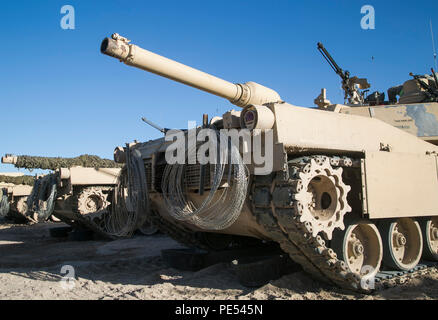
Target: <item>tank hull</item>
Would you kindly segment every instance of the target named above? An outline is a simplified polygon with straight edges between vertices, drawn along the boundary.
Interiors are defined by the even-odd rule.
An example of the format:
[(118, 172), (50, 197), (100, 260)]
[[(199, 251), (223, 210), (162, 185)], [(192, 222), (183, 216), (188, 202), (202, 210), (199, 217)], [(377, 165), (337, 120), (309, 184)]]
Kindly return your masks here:
[[(360, 204), (367, 208), (373, 207), (380, 203), (378, 211), (358, 209), (362, 214), (366, 214), (373, 218), (393, 218), (398, 216), (428, 216), (438, 214), (438, 203), (433, 196), (437, 187), (437, 157), (438, 147), (377, 119), (299, 107), (283, 103), (269, 105), (275, 115), (274, 136), (274, 145), (282, 147), (274, 149), (274, 159), (294, 158), (311, 155), (321, 155), (352, 156), (357, 157), (357, 167), (363, 177), (360, 181), (361, 193), (373, 195), (365, 198), (370, 204)], [(249, 218), (251, 210), (248, 199), (238, 220), (231, 227), (219, 232), (259, 236), (264, 233), (254, 220)], [(152, 158), (160, 158), (159, 154), (163, 154), (169, 145), (163, 138), (149, 142), (133, 145), (131, 150), (138, 150), (146, 163), (153, 163)], [(151, 201), (156, 204), (159, 212), (168, 219), (172, 219), (166, 211), (161, 192), (152, 192)], [(386, 190), (390, 190), (396, 195), (390, 204), (384, 205), (385, 197), (376, 196)], [(403, 204), (395, 206), (399, 197), (415, 206)], [(421, 195), (414, 187), (406, 189), (406, 185), (416, 186), (422, 185)], [(273, 172), (280, 172), (284, 167), (280, 165), (274, 165)], [(208, 196), (192, 195), (204, 199)], [(388, 179), (378, 179), (387, 175)], [(154, 190), (154, 185), (150, 183), (150, 188)], [(405, 171), (404, 175), (396, 174)], [(274, 163), (283, 163), (274, 160)]]

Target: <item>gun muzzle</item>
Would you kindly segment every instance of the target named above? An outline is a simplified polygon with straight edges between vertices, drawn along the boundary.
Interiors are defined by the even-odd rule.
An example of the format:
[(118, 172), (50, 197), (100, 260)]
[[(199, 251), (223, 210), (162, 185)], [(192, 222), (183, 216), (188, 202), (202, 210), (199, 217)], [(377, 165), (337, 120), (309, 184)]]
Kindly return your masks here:
[(7, 154), (1, 158), (1, 162), (4, 164), (16, 164), (18, 157), (13, 155)]
[(111, 38), (105, 38), (102, 42), (100, 49), (102, 53), (118, 59), (128, 65), (136, 67), (170, 79), (196, 88), (227, 99), (232, 103), (238, 106), (243, 107), (255, 104), (259, 105), (281, 101), (280, 96), (273, 90), (253, 82), (248, 82), (244, 84), (235, 84), (169, 59), (129, 43), (131, 41), (115, 33)]

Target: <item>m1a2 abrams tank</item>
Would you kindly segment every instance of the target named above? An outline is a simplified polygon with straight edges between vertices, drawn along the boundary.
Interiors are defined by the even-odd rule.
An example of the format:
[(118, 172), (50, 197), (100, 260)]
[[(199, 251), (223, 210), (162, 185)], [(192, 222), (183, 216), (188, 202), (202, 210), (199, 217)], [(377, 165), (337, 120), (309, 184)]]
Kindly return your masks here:
[[(111, 235), (111, 230), (107, 229), (104, 221), (111, 213), (111, 205), (114, 189), (121, 169), (121, 165), (113, 161), (89, 155), (83, 155), (76, 158), (44, 157), (5, 155), (2, 159), (2, 163), (14, 164), (18, 168), (51, 170), (53, 173), (37, 177), (32, 186), (15, 186), (17, 204), (13, 203), (12, 209), (18, 208), (21, 216), (34, 221), (44, 221), (50, 218), (55, 221), (61, 220), (74, 226), (84, 227), (107, 237)], [(146, 221), (137, 230), (144, 235), (152, 235), (158, 231)], [(28, 197), (18, 199), (18, 195), (24, 195), (24, 191)]]
[(26, 176), (22, 174), (0, 173), (0, 190), (2, 190), (0, 202), (0, 217), (7, 217), (12, 218), (15, 220), (21, 220), (24, 218), (27, 211), (27, 197), (31, 194), (34, 177)]
[(84, 155), (77, 158), (54, 158), (7, 155), (2, 158), (2, 163), (14, 164), (18, 168), (51, 170), (55, 172), (38, 178), (35, 182), (27, 203), (27, 216), (34, 221), (44, 221), (53, 216), (69, 224), (78, 224), (95, 230), (102, 216), (107, 213), (111, 201), (110, 194), (115, 186), (120, 169), (120, 165), (110, 160), (101, 159), (95, 156)]
[[(126, 38), (113, 34), (111, 38), (103, 39), (100, 51), (127, 64), (171, 79), (225, 98), (244, 110), (228, 112), (208, 123), (204, 117), (203, 126), (182, 132), (165, 129), (166, 137), (143, 143), (132, 143), (116, 149), (115, 159), (126, 162), (127, 173), (124, 177), (132, 211), (148, 216), (164, 231), (185, 243), (203, 244), (192, 236), (198, 232), (214, 234), (220, 239), (226, 239), (226, 235), (236, 235), (276, 241), (289, 256), (315, 278), (344, 288), (362, 291), (370, 290), (375, 276), (384, 283), (381, 270), (393, 270), (387, 274), (416, 274), (421, 258), (438, 261), (438, 201), (436, 195), (438, 188), (437, 155), (438, 147), (377, 119), (294, 106), (283, 101), (275, 91), (253, 82), (234, 84), (150, 52), (130, 43)], [(179, 149), (173, 144), (180, 134), (190, 145), (190, 134), (198, 135), (206, 127), (214, 132), (209, 141), (219, 140), (228, 153), (217, 152), (220, 161), (207, 164), (198, 160), (191, 162), (187, 155), (192, 150), (200, 151), (202, 147), (197, 144)], [(220, 129), (235, 129), (239, 132), (248, 132), (252, 139), (264, 141), (257, 149), (249, 150), (248, 145), (228, 142), (232, 131)], [(260, 170), (260, 160), (255, 158), (258, 152), (262, 155), (272, 155), (271, 170)], [(167, 161), (175, 150), (184, 150), (183, 164)], [(251, 161), (241, 161), (249, 154)], [(209, 155), (214, 154), (214, 148), (209, 150)]]

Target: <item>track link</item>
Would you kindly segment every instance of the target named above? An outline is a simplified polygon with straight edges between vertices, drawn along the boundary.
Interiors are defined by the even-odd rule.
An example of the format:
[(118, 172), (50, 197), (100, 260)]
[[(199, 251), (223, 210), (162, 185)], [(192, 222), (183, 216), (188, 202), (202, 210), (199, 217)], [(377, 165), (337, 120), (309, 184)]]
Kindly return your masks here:
[(410, 270), (406, 271), (382, 271), (378, 273), (375, 277), (375, 290), (381, 290), (393, 287), (407, 282), (418, 277), (426, 275), (432, 272), (438, 272), (438, 262), (421, 261), (417, 266)]
[(167, 235), (176, 241), (188, 247), (202, 249), (207, 250), (210, 248), (205, 244), (203, 243), (198, 234), (188, 229), (181, 225), (177, 225), (169, 222), (153, 210), (151, 210), (149, 217), (150, 222), (156, 227), (163, 233)]
[(98, 225), (94, 222), (86, 217), (82, 216), (80, 213), (74, 212), (74, 216), (73, 219), (68, 218), (64, 216), (61, 214), (57, 214), (56, 217), (63, 222), (73, 227), (87, 229), (92, 231), (104, 239), (113, 240), (119, 239), (122, 237), (118, 237), (111, 235), (104, 231), (103, 227), (102, 227)]

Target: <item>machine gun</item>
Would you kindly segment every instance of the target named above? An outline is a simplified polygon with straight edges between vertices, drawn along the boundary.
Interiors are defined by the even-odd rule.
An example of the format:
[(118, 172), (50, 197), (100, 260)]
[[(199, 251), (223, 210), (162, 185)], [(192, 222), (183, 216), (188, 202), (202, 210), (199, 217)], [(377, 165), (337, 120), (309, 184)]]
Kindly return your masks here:
[(367, 79), (363, 78), (351, 77), (349, 71), (345, 71), (339, 67), (335, 61), (328, 52), (325, 48), (322, 43), (319, 42), (317, 45), (318, 50), (325, 59), (329, 64), (332, 69), (341, 77), (342, 81), (342, 87), (344, 91), (344, 103), (348, 102), (349, 104), (356, 105), (365, 105), (365, 100), (364, 95), (368, 90), (361, 91), (358, 89), (366, 89), (370, 88), (370, 84), (368, 83)]
[[(424, 79), (424, 76), (416, 75), (415, 75), (411, 72), (409, 75), (413, 77), (417, 82), (421, 88), (425, 90), (425, 94), (427, 95), (427, 101), (432, 102), (438, 102), (438, 89), (432, 87), (429, 83), (427, 83), (421, 79)], [(435, 82), (435, 86), (438, 88), (438, 80), (435, 72), (433, 68), (431, 68), (432, 74), (433, 77)]]

